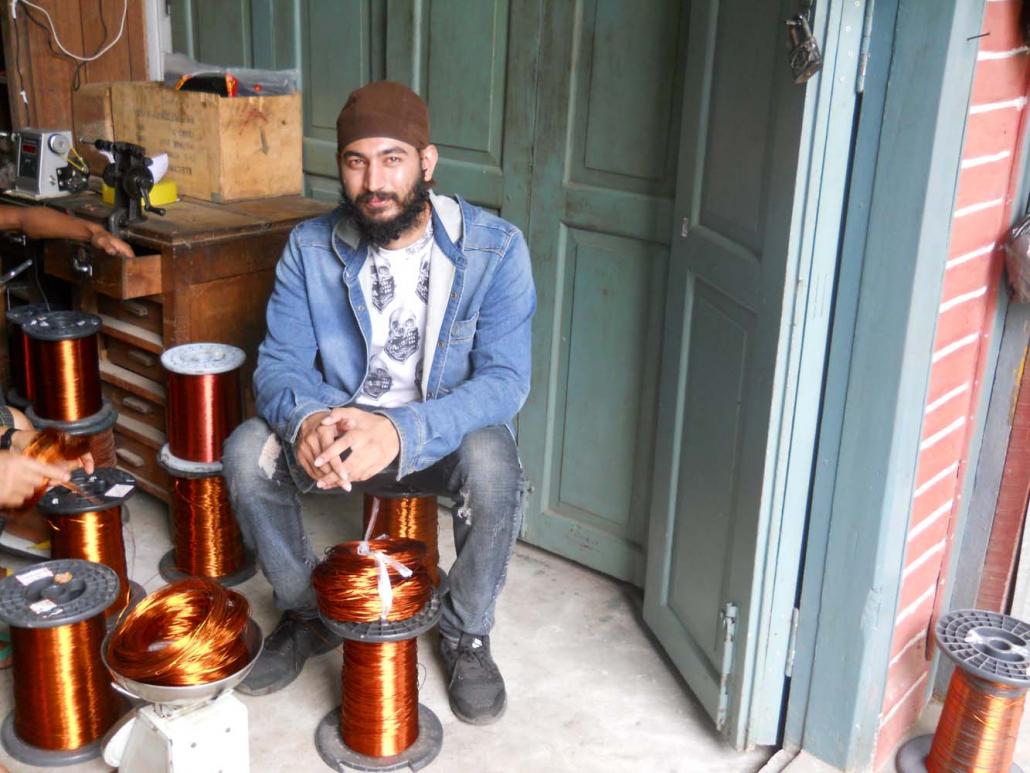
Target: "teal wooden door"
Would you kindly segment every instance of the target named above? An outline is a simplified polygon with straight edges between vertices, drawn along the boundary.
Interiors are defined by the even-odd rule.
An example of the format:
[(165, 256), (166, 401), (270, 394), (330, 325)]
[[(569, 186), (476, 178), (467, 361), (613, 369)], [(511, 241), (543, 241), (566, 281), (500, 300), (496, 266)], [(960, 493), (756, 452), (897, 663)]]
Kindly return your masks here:
[(792, 230), (800, 215), (795, 191), (806, 92), (792, 83), (786, 61), (784, 23), (791, 5), (758, 0), (721, 3), (711, 0), (691, 4), (673, 246), (668, 276), (652, 512), (648, 548), (644, 617), (719, 728), (737, 745), (775, 743), (784, 676), (781, 664), (779, 689), (763, 684), (765, 692), (775, 692), (775, 705), (749, 727), (755, 651), (766, 643), (769, 631), (758, 627), (763, 595), (776, 579), (761, 573), (767, 550), (779, 537), (769, 533), (784, 387), (783, 364), (787, 354), (795, 286), (784, 288)]
[(668, 268), (686, 38), (686, 5), (678, 0), (545, 2), (541, 37), (529, 240), (539, 301), (534, 324), (533, 390), (520, 418), (520, 450), (533, 488), (524, 526), (524, 539), (606, 573), (641, 585), (644, 577), (644, 549), (649, 515), (664, 302)]

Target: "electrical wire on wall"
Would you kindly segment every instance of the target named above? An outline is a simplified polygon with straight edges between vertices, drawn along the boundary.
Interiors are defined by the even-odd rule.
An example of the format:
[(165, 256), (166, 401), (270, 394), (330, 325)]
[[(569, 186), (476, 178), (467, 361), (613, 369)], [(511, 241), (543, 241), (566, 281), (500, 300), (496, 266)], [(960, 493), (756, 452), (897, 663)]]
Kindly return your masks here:
[[(72, 53), (61, 41), (50, 13), (44, 8), (29, 0), (10, 0), (10, 11), (14, 29), (16, 68), (19, 79), (20, 95), (28, 110), (29, 106), (28, 96), (23, 86), (20, 56), (20, 48), (18, 20), (18, 4), (22, 5), (22, 16), (40, 28), (47, 36), (48, 47), (55, 56), (63, 56), (75, 61), (70, 88), (72, 94), (81, 87), (81, 70), (83, 66), (100, 58), (113, 48), (124, 36), (129, 0), (124, 0), (118, 32), (113, 39), (108, 40), (109, 32), (104, 15), (103, 0), (99, 2), (99, 17), (102, 29), (103, 43), (90, 55)], [(46, 25), (35, 16), (34, 11), (42, 14), (46, 20)]]

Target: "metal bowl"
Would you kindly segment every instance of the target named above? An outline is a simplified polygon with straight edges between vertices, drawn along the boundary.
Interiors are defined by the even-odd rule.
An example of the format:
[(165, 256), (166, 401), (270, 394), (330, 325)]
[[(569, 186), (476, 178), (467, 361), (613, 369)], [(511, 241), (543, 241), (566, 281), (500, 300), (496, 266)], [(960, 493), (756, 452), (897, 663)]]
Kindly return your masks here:
[(232, 675), (210, 683), (184, 686), (155, 685), (137, 681), (124, 677), (111, 668), (107, 661), (107, 640), (105, 639), (101, 652), (103, 662), (113, 679), (113, 686), (132, 700), (141, 700), (148, 703), (178, 706), (186, 706), (212, 700), (224, 692), (233, 688), (249, 674), (260, 654), (263, 646), (263, 635), (260, 627), (253, 619), (249, 619), (244, 632), (245, 644), (251, 656), (246, 665)]

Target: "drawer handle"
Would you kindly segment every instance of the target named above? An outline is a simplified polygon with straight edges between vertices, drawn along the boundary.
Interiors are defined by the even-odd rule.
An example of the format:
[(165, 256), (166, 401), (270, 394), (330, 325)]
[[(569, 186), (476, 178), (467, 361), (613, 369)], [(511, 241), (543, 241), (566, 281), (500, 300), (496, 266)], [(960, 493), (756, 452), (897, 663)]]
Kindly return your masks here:
[(133, 467), (140, 468), (145, 467), (145, 460), (139, 455), (126, 449), (120, 448), (116, 448), (115, 453), (118, 458)]
[(147, 307), (140, 303), (129, 301), (125, 301), (121, 304), (129, 314), (139, 318), (145, 318), (149, 316), (149, 310)]
[(152, 367), (156, 365), (156, 360), (153, 356), (141, 351), (133, 349), (128, 349), (127, 354), (128, 358), (145, 367)]
[(148, 416), (153, 414), (154, 411), (151, 405), (142, 399), (131, 396), (127, 396), (122, 400), (122, 404), (132, 410), (142, 415)]

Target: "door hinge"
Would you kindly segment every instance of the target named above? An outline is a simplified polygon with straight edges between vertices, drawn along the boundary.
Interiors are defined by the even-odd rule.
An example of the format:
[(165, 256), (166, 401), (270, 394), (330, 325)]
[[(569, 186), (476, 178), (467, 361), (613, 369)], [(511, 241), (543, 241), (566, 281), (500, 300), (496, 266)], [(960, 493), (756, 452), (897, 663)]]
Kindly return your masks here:
[(717, 730), (722, 731), (725, 727), (727, 722), (729, 702), (729, 682), (732, 671), (736, 625), (738, 618), (738, 606), (728, 601), (719, 612), (720, 622), (723, 632), (722, 660), (720, 670), (719, 700), (716, 719)]
[(681, 238), (687, 238), (689, 231), (689, 221), (688, 217), (684, 216), (681, 222)]
[(791, 613), (791, 617), (787, 648), (787, 657), (785, 669), (785, 677), (791, 677), (792, 675), (796, 652), (797, 636), (799, 625), (799, 608), (794, 608)]

